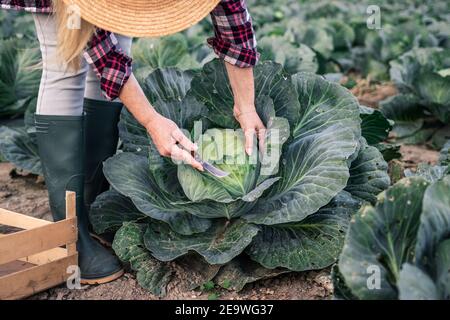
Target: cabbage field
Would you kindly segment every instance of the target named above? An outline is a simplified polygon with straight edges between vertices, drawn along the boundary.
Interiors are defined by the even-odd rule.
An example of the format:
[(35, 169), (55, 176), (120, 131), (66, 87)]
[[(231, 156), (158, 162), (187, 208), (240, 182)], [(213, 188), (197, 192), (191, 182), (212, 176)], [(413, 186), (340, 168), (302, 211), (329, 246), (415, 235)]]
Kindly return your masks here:
[[(161, 298), (167, 295), (177, 269), (187, 265), (198, 277), (189, 284), (189, 288), (213, 291), (211, 298), (219, 298), (221, 292), (239, 292), (252, 283), (287, 274), (323, 270), (332, 279), (334, 299), (450, 299), (450, 83), (450, 1), (424, 0), (371, 1), (247, 0), (256, 30), (261, 60), (255, 68), (256, 109), (267, 128), (267, 151), (274, 165), (268, 168), (263, 154), (256, 162), (244, 152), (242, 137), (231, 130), (239, 127), (232, 110), (233, 98), (223, 62), (217, 59), (204, 40), (213, 33), (210, 21), (206, 20), (182, 33), (159, 39), (135, 39), (133, 46), (134, 71), (148, 98), (157, 111), (187, 131), (204, 148), (202, 155), (230, 174), (224, 178), (217, 178), (160, 156), (144, 128), (124, 108), (119, 125), (120, 141), (117, 154), (104, 162), (104, 173), (112, 188), (98, 197), (91, 208), (90, 219), (96, 233), (115, 233), (113, 249), (144, 289)], [(41, 176), (42, 172), (33, 133), (33, 119), (40, 78), (40, 55), (30, 15), (0, 11), (0, 160), (14, 164), (17, 172)], [(434, 161), (409, 164), (404, 153), (411, 146), (435, 155)], [(374, 96), (388, 87), (390, 92), (368, 102), (359, 94), (368, 89)], [(222, 153), (216, 151), (223, 136), (236, 143)]]

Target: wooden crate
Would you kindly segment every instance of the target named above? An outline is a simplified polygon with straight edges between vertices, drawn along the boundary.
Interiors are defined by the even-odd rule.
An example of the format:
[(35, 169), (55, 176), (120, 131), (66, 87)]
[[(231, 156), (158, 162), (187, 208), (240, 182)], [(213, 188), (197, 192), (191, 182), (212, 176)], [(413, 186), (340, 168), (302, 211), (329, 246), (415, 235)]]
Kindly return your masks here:
[(70, 275), (67, 272), (67, 268), (72, 265), (78, 265), (78, 255), (76, 249), (77, 234), (76, 201), (76, 196), (74, 192), (66, 192), (66, 219), (55, 223), (31, 217), (6, 210), (0, 208), (0, 224), (23, 230), (9, 234), (0, 234), (0, 300), (21, 299), (65, 282)]

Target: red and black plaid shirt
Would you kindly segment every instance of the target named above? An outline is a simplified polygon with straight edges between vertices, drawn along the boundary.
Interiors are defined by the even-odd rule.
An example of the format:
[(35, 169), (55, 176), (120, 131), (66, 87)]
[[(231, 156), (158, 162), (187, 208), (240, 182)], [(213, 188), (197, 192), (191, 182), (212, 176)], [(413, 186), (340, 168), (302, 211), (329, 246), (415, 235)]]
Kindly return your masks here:
[[(248, 11), (245, 0), (222, 0), (211, 13), (215, 33), (215, 37), (208, 39), (208, 43), (214, 50), (219, 57), (232, 64), (241, 67), (248, 67), (253, 66), (257, 63), (259, 55), (256, 49), (256, 41), (251, 18)], [(131, 75), (132, 70), (131, 65), (132, 59), (121, 50), (113, 33), (99, 29), (89, 44), (84, 54), (85, 59), (91, 64), (101, 82), (101, 87), (104, 94), (108, 99), (113, 100), (118, 97), (121, 89)], [(23, 10), (31, 12), (47, 13), (52, 12), (51, 0), (0, 0), (1, 8)]]

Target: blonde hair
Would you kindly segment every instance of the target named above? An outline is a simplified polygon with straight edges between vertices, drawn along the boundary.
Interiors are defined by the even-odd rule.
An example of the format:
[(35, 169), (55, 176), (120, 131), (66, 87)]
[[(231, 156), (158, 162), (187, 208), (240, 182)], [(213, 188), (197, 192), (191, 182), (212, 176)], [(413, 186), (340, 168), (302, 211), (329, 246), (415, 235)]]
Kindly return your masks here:
[(64, 2), (63, 0), (53, 0), (53, 7), (55, 12), (57, 23), (57, 28), (58, 32), (57, 36), (58, 40), (58, 57), (71, 69), (76, 70), (80, 69), (82, 53), (95, 32), (95, 26), (81, 18), (80, 28), (75, 29), (69, 27), (71, 17), (71, 13), (68, 6)]

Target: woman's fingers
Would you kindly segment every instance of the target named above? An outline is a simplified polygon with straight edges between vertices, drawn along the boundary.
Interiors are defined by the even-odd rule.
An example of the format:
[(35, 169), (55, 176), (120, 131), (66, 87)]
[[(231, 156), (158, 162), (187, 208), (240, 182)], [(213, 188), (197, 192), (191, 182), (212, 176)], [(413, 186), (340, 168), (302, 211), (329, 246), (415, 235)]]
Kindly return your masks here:
[(198, 149), (197, 145), (193, 143), (190, 139), (186, 137), (180, 129), (178, 129), (172, 132), (172, 137), (185, 149), (189, 151), (197, 151)]
[(250, 156), (252, 155), (253, 151), (253, 142), (255, 133), (255, 129), (248, 129), (244, 131), (245, 139), (245, 147), (246, 153)]
[(195, 160), (191, 153), (187, 151), (182, 149), (176, 145), (173, 145), (172, 149), (171, 154), (172, 159), (180, 161), (182, 161), (187, 164), (190, 165), (196, 169), (202, 171), (204, 171), (203, 167), (199, 162)]
[(264, 152), (265, 144), (265, 139), (267, 130), (263, 127), (258, 130), (258, 134), (259, 150), (262, 154)]

